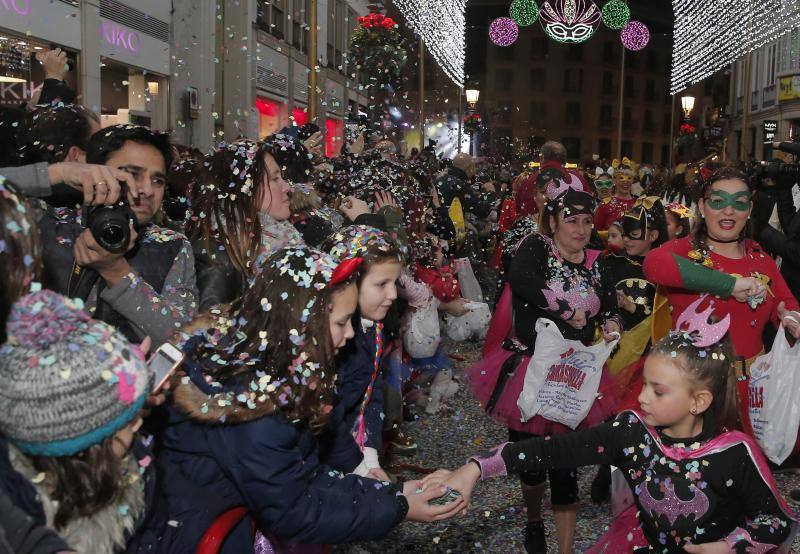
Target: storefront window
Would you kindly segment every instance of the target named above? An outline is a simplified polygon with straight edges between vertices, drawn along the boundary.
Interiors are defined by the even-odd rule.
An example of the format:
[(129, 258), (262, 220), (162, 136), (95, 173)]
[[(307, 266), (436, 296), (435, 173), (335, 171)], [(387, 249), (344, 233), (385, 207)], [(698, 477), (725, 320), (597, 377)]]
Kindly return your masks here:
[(325, 153), (326, 157), (334, 157), (338, 156), (341, 150), (343, 137), (343, 122), (341, 119), (327, 118), (326, 123), (325, 146)]
[[(11, 107), (16, 107), (38, 97), (45, 78), (43, 67), (36, 58), (52, 46), (43, 42), (27, 38), (23, 39), (8, 34), (0, 34), (0, 81), (2, 85), (0, 89), (0, 106)], [(64, 77), (68, 86), (79, 94), (78, 85), (78, 54), (70, 49), (62, 48), (67, 54), (67, 62), (69, 69)]]
[(101, 123), (103, 127), (111, 125), (129, 123), (147, 126), (156, 129), (166, 130), (169, 126), (168, 113), (168, 81), (166, 77), (121, 63), (104, 57), (101, 62)]
[(256, 101), (256, 108), (259, 114), (259, 137), (262, 138), (277, 132), (286, 125), (287, 115), (287, 107), (285, 103), (263, 97), (258, 97)]

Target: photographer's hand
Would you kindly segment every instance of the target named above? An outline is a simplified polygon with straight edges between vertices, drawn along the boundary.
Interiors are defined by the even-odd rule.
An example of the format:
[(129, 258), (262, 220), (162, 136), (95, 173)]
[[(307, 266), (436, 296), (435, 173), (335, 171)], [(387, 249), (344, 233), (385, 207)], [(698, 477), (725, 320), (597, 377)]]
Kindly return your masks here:
[(96, 205), (113, 204), (120, 200), (121, 182), (125, 182), (132, 197), (138, 197), (139, 192), (136, 180), (130, 173), (109, 166), (74, 162), (59, 162), (49, 166), (48, 171), (51, 184), (64, 183), (73, 188), (83, 192), (84, 198), (83, 203), (87, 205)]
[(36, 58), (42, 63), (45, 73), (45, 79), (55, 79), (63, 81), (68, 71), (67, 57), (67, 53), (59, 48), (52, 49), (41, 53), (37, 53)]
[[(86, 229), (76, 239), (73, 251), (76, 263), (80, 266), (95, 269), (106, 282), (109, 288), (114, 286), (127, 275), (133, 271), (123, 253), (111, 253), (100, 246), (93, 237), (90, 230)], [(132, 225), (130, 230), (131, 236), (128, 251), (134, 247), (138, 235)]]

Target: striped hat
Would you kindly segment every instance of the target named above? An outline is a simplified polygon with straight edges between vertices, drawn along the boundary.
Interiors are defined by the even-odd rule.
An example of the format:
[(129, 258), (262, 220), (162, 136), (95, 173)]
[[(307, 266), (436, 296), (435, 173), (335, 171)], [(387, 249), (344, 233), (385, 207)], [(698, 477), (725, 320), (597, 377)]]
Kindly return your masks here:
[(105, 323), (94, 320), (82, 310), (83, 304), (78, 300), (72, 300), (47, 290), (25, 295), (13, 306), (7, 323), (8, 341), (0, 349), (0, 431), (20, 450), (31, 455), (54, 456), (68, 456), (101, 442), (132, 421), (138, 414), (151, 387), (152, 376), (139, 350), (130, 344), (119, 331)]

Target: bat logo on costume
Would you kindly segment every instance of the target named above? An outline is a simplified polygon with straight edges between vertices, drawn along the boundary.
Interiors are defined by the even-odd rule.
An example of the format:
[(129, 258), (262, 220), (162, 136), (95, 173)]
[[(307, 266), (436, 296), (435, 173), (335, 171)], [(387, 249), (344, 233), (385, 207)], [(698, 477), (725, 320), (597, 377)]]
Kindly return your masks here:
[(639, 505), (654, 517), (665, 515), (672, 526), (680, 515), (686, 517), (693, 516), (696, 523), (705, 515), (709, 508), (709, 499), (699, 488), (694, 488), (694, 497), (688, 501), (681, 500), (675, 492), (674, 486), (670, 481), (664, 484), (665, 493), (663, 499), (659, 500), (654, 499), (649, 490), (646, 481), (642, 485), (642, 491), (639, 496)]

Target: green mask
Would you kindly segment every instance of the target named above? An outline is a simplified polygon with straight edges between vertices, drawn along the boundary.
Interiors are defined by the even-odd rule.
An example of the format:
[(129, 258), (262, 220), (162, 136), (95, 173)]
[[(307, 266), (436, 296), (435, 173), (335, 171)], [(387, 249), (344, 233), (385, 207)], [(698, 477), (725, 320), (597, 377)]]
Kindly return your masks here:
[(706, 198), (706, 202), (709, 207), (716, 211), (720, 211), (731, 205), (735, 210), (745, 212), (750, 209), (752, 196), (749, 191), (741, 191), (737, 193), (731, 194), (721, 190), (712, 189)]
[(594, 184), (597, 189), (609, 189), (614, 186), (613, 185), (613, 181), (611, 180), (595, 180)]

